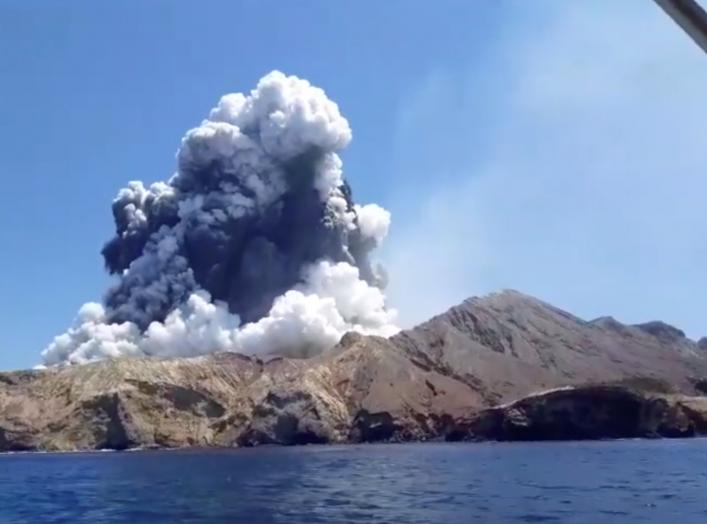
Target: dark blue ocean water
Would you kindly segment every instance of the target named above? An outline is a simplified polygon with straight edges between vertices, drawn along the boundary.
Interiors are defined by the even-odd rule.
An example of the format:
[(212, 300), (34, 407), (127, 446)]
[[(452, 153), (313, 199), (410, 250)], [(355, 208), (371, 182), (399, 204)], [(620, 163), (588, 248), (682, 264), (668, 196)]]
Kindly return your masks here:
[(522, 443), (379, 445), (248, 449), (219, 451), (155, 451), (113, 453), (0, 455), (0, 523), (289, 523), (389, 522), (394, 523), (532, 523), (545, 522), (602, 524), (620, 523), (671, 524), (707, 523), (707, 439), (673, 441), (629, 441), (573, 443)]

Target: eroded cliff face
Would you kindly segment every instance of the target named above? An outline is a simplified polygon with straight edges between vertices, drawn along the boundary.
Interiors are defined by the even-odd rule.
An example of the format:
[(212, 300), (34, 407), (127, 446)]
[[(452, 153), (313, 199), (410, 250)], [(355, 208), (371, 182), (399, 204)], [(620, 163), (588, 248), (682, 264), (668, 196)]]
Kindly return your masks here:
[[(311, 359), (274, 359), (266, 361), (231, 353), (184, 359), (123, 359), (49, 370), (0, 373), (0, 450), (58, 450), (149, 447), (212, 446), (423, 440), (435, 438), (467, 439), (598, 438), (625, 436), (683, 436), (706, 433), (704, 392), (707, 388), (707, 358), (704, 349), (677, 330), (658, 323), (629, 327), (607, 317), (589, 323), (518, 292), (506, 292), (464, 303), (418, 327), (387, 339), (349, 334), (333, 350)], [(568, 386), (580, 386), (537, 396), (536, 391)], [(582, 386), (600, 383), (614, 384), (593, 389)]]
[(146, 447), (213, 446), (244, 446), (262, 444), (296, 444), (380, 440), (406, 440), (430, 438), (442, 433), (445, 422), (484, 405), (480, 395), (470, 387), (438, 372), (414, 364), (402, 351), (382, 339), (351, 334), (332, 352), (310, 360), (275, 359), (267, 362), (230, 353), (187, 359), (123, 359), (67, 368), (0, 375), (0, 450), (57, 450)]

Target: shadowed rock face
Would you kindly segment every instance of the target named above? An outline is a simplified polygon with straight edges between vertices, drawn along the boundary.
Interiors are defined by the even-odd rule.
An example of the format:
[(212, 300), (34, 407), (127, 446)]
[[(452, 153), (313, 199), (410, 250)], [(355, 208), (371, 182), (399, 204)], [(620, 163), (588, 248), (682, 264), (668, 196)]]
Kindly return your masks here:
[(647, 394), (623, 387), (609, 386), (583, 386), (552, 391), (530, 396), (510, 404), (484, 410), (463, 421), (457, 421), (456, 427), (445, 436), (449, 440), (469, 440), (488, 439), (510, 441), (549, 440), (578, 440), (612, 438), (652, 438), (657, 437), (680, 438), (703, 434), (707, 429), (707, 398), (666, 395)]
[(685, 338), (685, 333), (681, 330), (663, 322), (659, 321), (653, 321), (636, 325), (634, 326), (660, 339), (668, 341), (679, 341)]
[[(417, 327), (387, 339), (348, 334), (334, 350), (310, 359), (276, 359), (268, 361), (227, 353), (187, 359), (124, 359), (58, 369), (0, 373), (0, 450), (54, 450), (146, 447), (287, 445), (311, 443), (489, 438), (506, 440), (531, 439), (600, 438), (631, 436), (684, 436), (707, 433), (703, 415), (707, 410), (701, 395), (707, 392), (707, 352), (676, 329), (656, 322), (634, 327), (607, 317), (588, 322), (520, 293), (509, 291), (467, 301)], [(538, 396), (537, 391), (577, 386)]]

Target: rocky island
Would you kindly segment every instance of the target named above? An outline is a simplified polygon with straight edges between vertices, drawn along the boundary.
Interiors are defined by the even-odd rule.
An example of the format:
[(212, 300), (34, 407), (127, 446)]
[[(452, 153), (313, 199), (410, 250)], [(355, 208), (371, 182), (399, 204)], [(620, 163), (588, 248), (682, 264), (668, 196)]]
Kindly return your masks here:
[(0, 451), (123, 449), (143, 447), (240, 446), (389, 441), (589, 439), (635, 437), (683, 437), (707, 434), (707, 355), (704, 341), (694, 342), (677, 329), (660, 322), (627, 326), (607, 316), (588, 322), (520, 292), (506, 291), (467, 301), (414, 328), (386, 338), (348, 333), (335, 348), (308, 359), (276, 358), (265, 360), (229, 352), (190, 358), (122, 358), (81, 365), (0, 374)]

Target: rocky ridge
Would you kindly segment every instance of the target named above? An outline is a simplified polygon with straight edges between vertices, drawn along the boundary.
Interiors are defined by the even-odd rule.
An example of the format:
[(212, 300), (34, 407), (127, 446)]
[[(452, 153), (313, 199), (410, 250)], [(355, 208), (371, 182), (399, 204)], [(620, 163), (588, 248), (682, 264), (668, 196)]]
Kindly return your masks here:
[(707, 391), (707, 356), (703, 344), (689, 340), (678, 329), (656, 322), (631, 327), (608, 317), (588, 322), (533, 298), (512, 290), (480, 298), (472, 298), (415, 328), (388, 339), (349, 334), (333, 349), (312, 359), (261, 359), (229, 353), (182, 359), (119, 359), (74, 367), (0, 373), (0, 450), (59, 450), (148, 447), (229, 446), (441, 439), (488, 439), (600, 438), (622, 436), (688, 436), (707, 432), (707, 401), (700, 396)]

